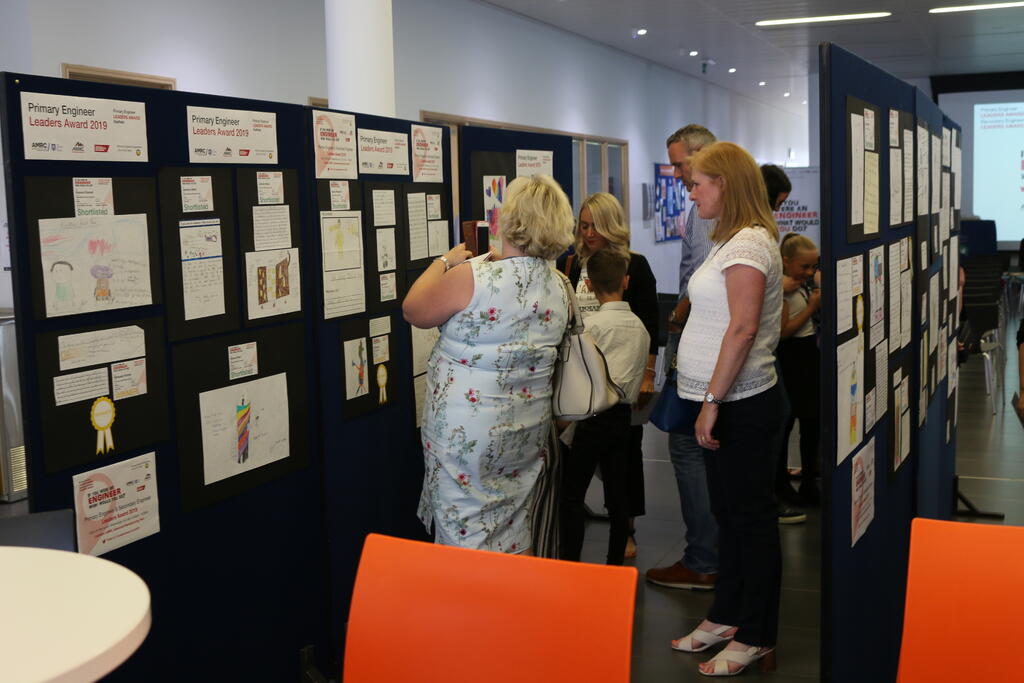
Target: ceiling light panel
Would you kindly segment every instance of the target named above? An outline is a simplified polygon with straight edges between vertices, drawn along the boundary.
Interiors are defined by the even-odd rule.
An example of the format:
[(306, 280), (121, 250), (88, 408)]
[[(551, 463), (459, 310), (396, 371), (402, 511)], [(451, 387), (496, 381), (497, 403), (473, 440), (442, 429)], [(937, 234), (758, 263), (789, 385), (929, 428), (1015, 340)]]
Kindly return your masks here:
[(755, 22), (755, 26), (761, 27), (784, 26), (800, 24), (825, 23), (874, 19), (889, 17), (893, 13), (886, 11), (881, 12), (876, 12), (853, 14), (820, 16), (814, 17), (803, 17), (779, 19), (760, 20)]
[(996, 3), (972, 5), (940, 7), (929, 9), (929, 13), (935, 14), (985, 10), (1002, 9), (1007, 9), (1024, 7), (1024, 2), (1006, 2), (1002, 3)]

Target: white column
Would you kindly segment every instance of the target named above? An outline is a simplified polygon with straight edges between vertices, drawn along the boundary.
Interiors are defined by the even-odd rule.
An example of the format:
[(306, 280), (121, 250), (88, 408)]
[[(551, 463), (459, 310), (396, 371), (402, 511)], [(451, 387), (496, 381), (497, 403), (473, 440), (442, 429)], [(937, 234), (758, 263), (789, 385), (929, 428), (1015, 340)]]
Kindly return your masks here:
[(360, 113), (395, 117), (395, 87), (392, 6), (391, 0), (324, 0), (325, 18), (328, 97), (330, 107)]

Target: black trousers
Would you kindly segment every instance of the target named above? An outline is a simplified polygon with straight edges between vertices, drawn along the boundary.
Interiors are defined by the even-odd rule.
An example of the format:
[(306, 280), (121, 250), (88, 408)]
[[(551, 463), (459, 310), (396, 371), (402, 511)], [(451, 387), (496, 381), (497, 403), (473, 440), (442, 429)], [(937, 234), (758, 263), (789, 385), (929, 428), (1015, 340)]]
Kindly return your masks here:
[[(799, 440), (801, 467), (801, 487), (813, 487), (816, 482), (816, 478), (820, 472), (819, 444), (820, 432), (820, 420), (816, 417), (800, 417)], [(785, 428), (783, 441), (784, 447), (783, 453), (786, 453), (790, 437), (797, 420), (797, 416), (790, 416)]]
[(645, 512), (645, 501), (644, 478), (642, 443), (644, 430), (643, 425), (634, 425), (629, 427), (629, 443), (627, 461), (628, 500), (629, 505), (628, 516), (633, 517), (643, 516)]
[(744, 644), (762, 647), (775, 645), (777, 637), (781, 574), (781, 552), (776, 509), (773, 497), (774, 468), (773, 437), (780, 426), (780, 401), (778, 386), (754, 396), (721, 405), (713, 433), (721, 445), (718, 451), (704, 450), (711, 506), (719, 527), (719, 567), (714, 600), (708, 619), (713, 622), (737, 627), (736, 640)]
[(627, 464), (630, 439), (630, 406), (620, 404), (608, 410), (578, 423), (572, 445), (564, 462), (561, 501), (561, 557), (566, 560), (579, 561), (582, 550), (585, 520), (584, 502), (586, 493), (597, 466), (601, 465), (605, 502), (609, 515), (610, 525), (607, 564), (616, 565), (623, 564), (628, 529), (629, 507)]
[(796, 421), (800, 421), (800, 449), (802, 476), (801, 486), (813, 486), (821, 468), (819, 453), (820, 417), (820, 353), (814, 335), (783, 340), (778, 347), (779, 366), (782, 372), (791, 408), (791, 413), (784, 432), (783, 454), (787, 454), (789, 439)]

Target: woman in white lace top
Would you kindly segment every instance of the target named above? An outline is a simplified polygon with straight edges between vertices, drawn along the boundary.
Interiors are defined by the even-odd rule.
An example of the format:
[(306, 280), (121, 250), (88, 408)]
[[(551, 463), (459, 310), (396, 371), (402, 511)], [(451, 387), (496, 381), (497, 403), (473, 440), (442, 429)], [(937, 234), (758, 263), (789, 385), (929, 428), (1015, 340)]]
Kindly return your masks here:
[(678, 349), (678, 393), (696, 412), (695, 437), (705, 451), (711, 506), (719, 525), (719, 570), (714, 601), (706, 620), (688, 635), (674, 641), (675, 650), (702, 651), (721, 642), (732, 641), (711, 660), (700, 665), (700, 673), (713, 676), (733, 675), (757, 660), (763, 669), (774, 667), (781, 577), (781, 556), (773, 491), (773, 436), (781, 423), (780, 400), (773, 355), (780, 333), (782, 264), (777, 244), (778, 232), (767, 199), (761, 170), (749, 153), (733, 143), (719, 142), (705, 148), (691, 159), (694, 186), (690, 193), (701, 218), (718, 220), (710, 255), (691, 277), (688, 289), (692, 307)]

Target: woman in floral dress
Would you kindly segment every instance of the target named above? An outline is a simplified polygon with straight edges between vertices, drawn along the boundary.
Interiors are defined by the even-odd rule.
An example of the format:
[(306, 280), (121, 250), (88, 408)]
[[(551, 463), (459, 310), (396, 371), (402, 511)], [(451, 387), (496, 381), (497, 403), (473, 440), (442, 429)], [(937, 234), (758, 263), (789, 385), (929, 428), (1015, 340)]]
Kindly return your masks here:
[(411, 288), (402, 306), (406, 320), (419, 327), (440, 326), (441, 334), (429, 358), (422, 431), (426, 473), (418, 513), (428, 531), (433, 527), (437, 543), (512, 553), (529, 553), (531, 546), (531, 510), (535, 487), (544, 468), (551, 420), (551, 388), (556, 353), (567, 323), (568, 304), (560, 275), (547, 262), (562, 253), (573, 240), (574, 218), (568, 200), (558, 184), (547, 175), (517, 179), (509, 185), (499, 221), (500, 246), (485, 257), (472, 258), (462, 243), (434, 262)]

